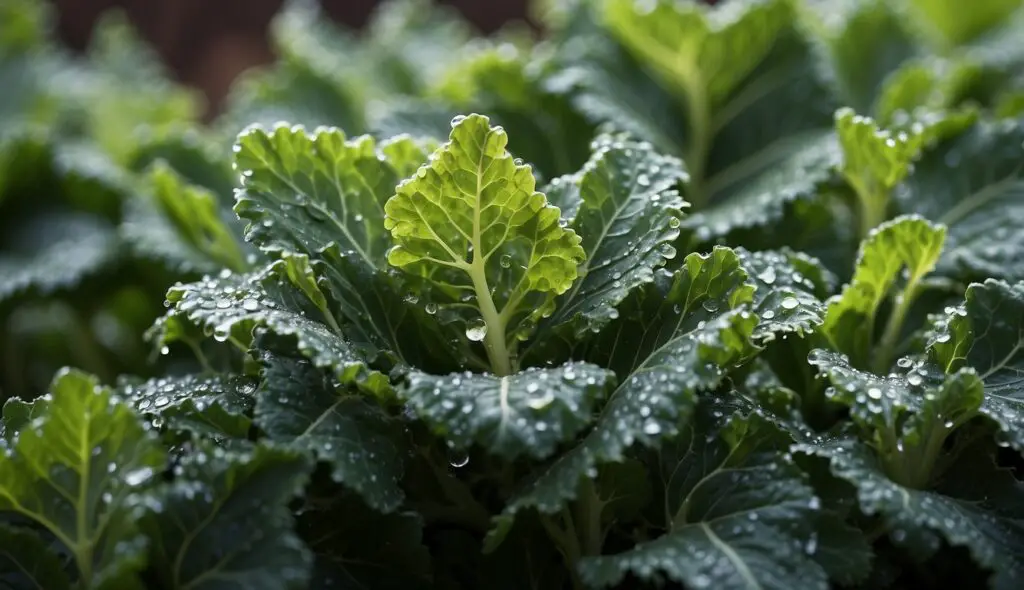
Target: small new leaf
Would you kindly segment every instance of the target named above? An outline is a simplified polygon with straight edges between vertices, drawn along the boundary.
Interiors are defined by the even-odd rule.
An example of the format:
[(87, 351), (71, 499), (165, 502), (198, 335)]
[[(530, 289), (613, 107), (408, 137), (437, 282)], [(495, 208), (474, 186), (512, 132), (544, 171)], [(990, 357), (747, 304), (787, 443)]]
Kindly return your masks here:
[[(397, 192), (387, 203), (384, 223), (397, 245), (388, 252), (389, 263), (415, 275), (424, 275), (456, 296), (436, 302), (446, 309), (469, 309), (467, 339), (484, 341), (494, 373), (508, 376), (513, 370), (510, 352), (531, 324), (553, 311), (554, 297), (568, 290), (577, 276), (577, 268), (586, 255), (574, 231), (560, 226), (560, 210), (547, 204), (545, 196), (534, 190), (535, 180), (529, 166), (517, 164), (506, 150), (507, 139), (504, 129), (491, 126), (487, 117), (472, 115), (454, 120), (449, 142), (441, 146), (414, 176), (398, 185)], [(470, 295), (473, 303), (468, 305), (459, 295)]]
[(873, 230), (860, 248), (853, 278), (840, 294), (830, 299), (821, 332), (835, 350), (848, 355), (854, 367), (866, 367), (870, 364), (877, 312), (905, 267), (907, 274), (906, 282), (890, 315), (891, 319), (883, 337), (883, 343), (888, 349), (875, 351), (875, 357), (885, 360), (878, 365), (880, 373), (888, 369), (889, 358), (908, 306), (913, 302), (921, 279), (933, 270), (941, 255), (946, 233), (946, 227), (935, 225), (917, 216), (904, 216), (886, 223)]

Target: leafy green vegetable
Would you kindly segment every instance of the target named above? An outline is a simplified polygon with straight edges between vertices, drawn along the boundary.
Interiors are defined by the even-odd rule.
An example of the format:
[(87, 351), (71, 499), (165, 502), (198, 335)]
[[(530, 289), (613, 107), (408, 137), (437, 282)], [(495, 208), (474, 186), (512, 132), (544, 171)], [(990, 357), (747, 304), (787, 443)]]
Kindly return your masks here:
[(449, 143), (440, 147), (414, 177), (397, 186), (397, 194), (386, 202), (384, 224), (397, 244), (388, 254), (388, 262), (413, 274), (430, 274), (431, 280), (444, 285), (447, 292), (470, 294), (470, 303), (442, 300), (434, 304), (456, 313), (468, 307), (466, 339), (484, 342), (492, 370), (501, 377), (512, 373), (516, 341), (529, 335), (530, 325), (554, 310), (554, 297), (569, 290), (577, 276), (577, 268), (586, 255), (579, 236), (572, 230), (559, 225), (560, 212), (535, 190), (535, 180), (528, 166), (517, 164), (505, 148), (507, 141), (504, 129), (491, 127), (486, 117), (474, 115), (454, 121)]
[(52, 38), (58, 14), (41, 0), (0, 1), (0, 528), (0, 586), (13, 589), (570, 588), (1020, 588), (1024, 582), (1024, 278), (1022, 224), (1024, 9), (1020, 0), (980, 0), (970, 7), (947, 0), (732, 0), (713, 3), (670, 0), (543, 0), (531, 9), (540, 27), (507, 26), (482, 36), (453, 8), (427, 0), (382, 1), (359, 30), (337, 25), (315, 0), (288, 0), (269, 28), (272, 61), (240, 76), (222, 110), (202, 117), (196, 92), (177, 84), (123, 15), (105, 14), (86, 53), (70, 52)]

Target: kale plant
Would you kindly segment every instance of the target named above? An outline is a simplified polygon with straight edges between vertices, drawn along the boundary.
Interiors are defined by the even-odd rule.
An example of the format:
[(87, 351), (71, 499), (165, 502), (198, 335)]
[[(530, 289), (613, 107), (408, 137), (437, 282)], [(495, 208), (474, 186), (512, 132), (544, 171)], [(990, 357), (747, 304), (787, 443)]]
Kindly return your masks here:
[[(982, 587), (1013, 590), (1024, 584), (1024, 137), (1024, 7), (1019, 0), (980, 0), (968, 10), (953, 0), (728, 0), (715, 7), (682, 0), (583, 0), (536, 3), (542, 38), (511, 29), (480, 38), (454, 14), (418, 0), (394, 0), (382, 6), (363, 32), (331, 26), (311, 1), (289, 2), (272, 27), (278, 62), (246, 75), (213, 125), (196, 124), (173, 92), (167, 109), (117, 123), (150, 126), (152, 134), (129, 141), (99, 124), (110, 113), (81, 97), (51, 101), (63, 86), (42, 72), (146, 72), (157, 80), (156, 64), (114, 67), (95, 55), (74, 66), (44, 39), (40, 4), (23, 0), (0, 6), (0, 76), (27, 71), (25, 102), (0, 105), (15, 124), (0, 136), (0, 200), (4, 228), (89, 217), (91, 241), (33, 243), (31, 230), (0, 241), (0, 296), (5, 372), (25, 353), (39, 366), (65, 365), (46, 387), (6, 377), (0, 461), (0, 586), (19, 589), (636, 588), (806, 589)], [(55, 303), (79, 310), (72, 320), (48, 318), (67, 346), (17, 347), (25, 310)], [(111, 354), (108, 316), (153, 324), (117, 332), (136, 357)], [(106, 173), (84, 176), (71, 154), (90, 153)], [(56, 188), (53, 204), (28, 200), (39, 187)], [(111, 47), (132, 38), (121, 22), (107, 37)], [(117, 294), (132, 287), (141, 308)]]

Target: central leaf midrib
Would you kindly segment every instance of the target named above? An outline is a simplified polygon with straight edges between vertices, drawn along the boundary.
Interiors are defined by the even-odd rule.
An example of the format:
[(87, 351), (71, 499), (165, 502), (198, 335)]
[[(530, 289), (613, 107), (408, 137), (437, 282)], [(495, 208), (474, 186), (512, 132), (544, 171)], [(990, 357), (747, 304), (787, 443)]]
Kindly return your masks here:
[(701, 521), (700, 526), (707, 537), (716, 548), (723, 553), (730, 562), (735, 566), (736, 570), (746, 583), (749, 588), (760, 590), (763, 588), (757, 580), (743, 558), (727, 543), (722, 540), (706, 523)]

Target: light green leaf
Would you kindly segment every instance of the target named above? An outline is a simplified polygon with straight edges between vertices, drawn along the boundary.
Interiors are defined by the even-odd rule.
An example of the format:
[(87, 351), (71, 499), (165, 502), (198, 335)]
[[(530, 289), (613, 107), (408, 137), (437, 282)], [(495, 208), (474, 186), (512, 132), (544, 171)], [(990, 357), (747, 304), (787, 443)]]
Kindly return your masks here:
[(161, 162), (151, 168), (149, 179), (157, 205), (172, 224), (183, 241), (216, 264), (239, 273), (246, 266), (240, 246), (231, 230), (224, 222), (216, 197), (208, 191), (195, 185), (189, 185), (165, 163)]
[(811, 352), (809, 362), (826, 375), (833, 386), (825, 393), (829, 399), (849, 407), (852, 420), (860, 426), (873, 447), (882, 468), (889, 478), (904, 485), (917, 488), (925, 486), (931, 481), (936, 463), (940, 458), (943, 444), (949, 435), (976, 415), (983, 400), (983, 385), (974, 369), (964, 369), (946, 378), (933, 368), (904, 358), (898, 365), (901, 372), (882, 377), (854, 369), (845, 358), (834, 352), (819, 349)]
[(777, 41), (788, 31), (793, 15), (790, 3), (783, 0), (751, 0), (724, 8), (710, 8), (698, 3), (681, 3), (662, 0), (646, 3), (629, 0), (611, 0), (604, 4), (604, 23), (619, 40), (656, 74), (686, 107), (687, 146), (684, 159), (692, 178), (686, 194), (689, 201), (700, 208), (710, 201), (705, 185), (714, 135), (735, 115), (772, 89), (774, 82), (748, 96), (738, 103), (726, 104), (726, 100), (757, 68), (771, 52)]
[(659, 270), (655, 282), (636, 291), (619, 307), (620, 317), (594, 339), (584, 357), (594, 363), (612, 368), (620, 380), (592, 430), (577, 446), (562, 455), (507, 505), (488, 544), (495, 545), (517, 511), (533, 507), (543, 513), (554, 513), (575, 496), (581, 478), (591, 477), (598, 464), (624, 461), (626, 450), (635, 444), (657, 449), (662, 441), (674, 437), (693, 410), (697, 390), (716, 387), (729, 369), (751, 356), (754, 350), (751, 340), (757, 319), (747, 310), (755, 291), (741, 268), (736, 254), (726, 248), (717, 248), (709, 255), (691, 254), (674, 276)]
[[(484, 341), (493, 371), (501, 376), (512, 373), (511, 352), (527, 327), (552, 311), (555, 296), (567, 291), (577, 277), (577, 267), (585, 258), (579, 235), (559, 225), (560, 212), (534, 189), (535, 180), (529, 167), (516, 164), (505, 148), (507, 141), (504, 129), (492, 127), (485, 116), (473, 115), (454, 121), (450, 141), (438, 149), (414, 177), (403, 182), (386, 205), (385, 225), (397, 244), (388, 252), (389, 263), (410, 273), (424, 275), (455, 297), (435, 302), (447, 311), (464, 310), (468, 340)], [(459, 299), (464, 293), (472, 298), (469, 303)]]
[(847, 439), (834, 439), (796, 446), (796, 450), (828, 458), (833, 473), (857, 487), (860, 510), (869, 515), (880, 515), (888, 527), (889, 537), (898, 546), (907, 547), (919, 555), (929, 555), (940, 547), (939, 535), (952, 545), (966, 548), (977, 563), (993, 572), (989, 587), (998, 590), (1013, 590), (1024, 580), (1024, 527), (1019, 506), (1024, 490), (1010, 472), (996, 467), (989, 451), (964, 450), (945, 472), (937, 486), (921, 489), (901, 485), (888, 478), (867, 445)]
[(887, 78), (881, 89), (873, 110), (878, 120), (882, 125), (889, 126), (900, 125), (900, 119), (909, 118), (911, 114), (922, 109), (929, 111), (940, 111), (955, 106), (981, 73), (978, 66), (967, 60), (948, 60), (932, 58), (909, 61)]
[(913, 39), (904, 28), (898, 8), (883, 0), (839, 0), (827, 2), (806, 2), (801, 14), (805, 19), (819, 54), (819, 65), (836, 88), (844, 103), (859, 111), (866, 112), (872, 109), (888, 78), (905, 61), (915, 56), (919, 52)]
[(845, 107), (835, 113), (836, 130), (843, 153), (843, 160), (837, 170), (854, 191), (859, 201), (861, 228), (862, 236), (886, 219), (890, 204), (890, 191), (907, 176), (910, 171), (913, 159), (918, 155), (921, 145), (919, 137), (902, 132), (894, 134), (878, 127), (874, 120), (855, 114), (853, 110)]
[(0, 239), (0, 302), (27, 292), (34, 292), (44, 296), (76, 286), (84, 279), (111, 264), (117, 257), (117, 234), (107, 221), (88, 214), (67, 212), (58, 212), (25, 219), (16, 227), (10, 227)]
[(195, 121), (199, 119), (202, 104), (198, 91), (176, 85), (167, 74), (155, 50), (147, 45), (134, 29), (123, 12), (115, 11), (104, 15), (97, 24), (88, 49), (91, 68), (87, 76), (68, 77), (69, 92), (84, 104), (91, 135), (116, 162), (125, 163), (132, 159), (138, 144), (138, 127), (144, 125), (156, 136), (184, 121)]
[(912, 11), (912, 17), (933, 44), (942, 48), (950, 48), (970, 42), (986, 32), (1001, 24), (1015, 11), (1024, 6), (1021, 0), (981, 0), (972, 5), (972, 10), (968, 11), (959, 10), (960, 6), (956, 2), (949, 0), (909, 0), (908, 4)]
[(924, 152), (915, 166), (915, 172), (905, 182), (907, 190), (895, 193), (900, 211), (917, 213), (949, 228), (946, 247), (937, 269), (938, 273), (965, 281), (981, 281), (990, 277), (1013, 281), (1024, 279), (1024, 235), (1015, 230), (1024, 221), (1024, 165), (1024, 122), (1011, 120), (997, 122), (981, 121), (959, 136), (949, 139)]
[(223, 436), (242, 439), (247, 439), (251, 425), (250, 413), (254, 405), (253, 394), (256, 388), (255, 379), (234, 375), (197, 376), (187, 375), (182, 377), (164, 377), (143, 381), (122, 380), (118, 388), (118, 394), (134, 405), (139, 413), (149, 416), (156, 427), (163, 423), (173, 430), (186, 431), (201, 435)]
[(96, 380), (81, 373), (63, 370), (54, 380), (47, 409), (40, 417), (18, 432), (15, 442), (8, 444), (0, 456), (0, 511), (12, 511), (32, 520), (55, 536), (74, 557), (82, 588), (139, 588), (135, 575), (144, 565), (145, 540), (135, 527), (139, 512), (129, 503), (130, 494), (145, 489), (164, 464), (164, 453), (154, 433), (147, 431), (129, 406), (114, 398), (110, 390), (99, 386)]
[(591, 10), (582, 7), (574, 11), (574, 25), (554, 58), (553, 71), (545, 81), (545, 88), (551, 92), (568, 96), (576, 110), (593, 123), (606, 124), (617, 130), (626, 132), (636, 138), (650, 142), (663, 153), (679, 155), (685, 151), (685, 112), (676, 99), (663, 90), (628, 52), (617, 43), (611, 41), (595, 22)]
[(294, 338), (299, 352), (319, 368), (330, 369), (342, 384), (355, 384), (365, 391), (378, 395), (388, 395), (391, 390), (387, 377), (369, 368), (361, 353), (342, 333), (331, 327), (318, 309), (311, 305), (307, 297), (283, 278), (286, 261), (280, 261), (259, 272), (237, 275), (226, 273), (220, 278), (208, 278), (196, 283), (175, 285), (166, 296), (173, 307), (172, 312), (201, 327), (219, 341), (230, 341), (244, 349), (248, 349), (255, 326), (263, 326), (277, 335)]
[(654, 271), (676, 255), (672, 243), (678, 236), (684, 203), (675, 188), (687, 178), (680, 160), (657, 154), (648, 144), (632, 141), (625, 137), (603, 135), (593, 142), (594, 154), (583, 170), (578, 183), (581, 202), (569, 227), (581, 236), (586, 258), (578, 271), (581, 277), (571, 288), (556, 300), (556, 311), (542, 324), (542, 328), (569, 327), (572, 341), (590, 332), (598, 332), (617, 315), (616, 306), (635, 288), (652, 281)]
[(40, 590), (70, 590), (71, 583), (62, 562), (38, 535), (29, 530), (0, 525), (0, 587), (15, 590), (23, 588), (30, 588)]
[(352, 255), (372, 267), (382, 266), (390, 241), (384, 226), (384, 203), (393, 193), (400, 178), (378, 150), (374, 140), (366, 135), (349, 140), (339, 128), (323, 128), (310, 135), (301, 127), (278, 126), (271, 132), (258, 128), (250, 128), (240, 135), (236, 144), (236, 166), (243, 176), (243, 190), (237, 195), (236, 214), (250, 222), (245, 237), (269, 252), (287, 249), (314, 255), (334, 243), (347, 255)]
[(654, 479), (664, 500), (666, 534), (617, 555), (584, 558), (580, 566), (581, 577), (590, 585), (601, 587), (615, 586), (630, 572), (642, 578), (667, 579), (690, 586), (741, 590), (755, 588), (786, 590), (791, 588), (828, 589), (827, 573), (813, 561), (819, 546), (815, 515), (821, 504), (798, 467), (777, 451), (786, 446), (787, 438), (757, 414), (731, 416), (724, 420), (712, 418), (713, 401), (675, 440), (658, 452)]
[(303, 491), (311, 465), (296, 453), (259, 445), (250, 453), (232, 453), (211, 445), (202, 445), (183, 460), (177, 468), (175, 481), (160, 489), (151, 500), (161, 508), (143, 518), (142, 527), (153, 541), (150, 561), (161, 584), (168, 588), (192, 588), (198, 590), (224, 590), (243, 587), (258, 590), (300, 590), (308, 587), (312, 556), (294, 531), (294, 518), (288, 504)]
[(383, 512), (394, 511), (405, 497), (399, 485), (405, 451), (400, 426), (375, 404), (351, 391), (339, 390), (333, 379), (305, 361), (270, 354), (261, 360), (265, 367), (263, 375), (264, 381), (258, 392), (255, 419), (256, 425), (272, 440), (310, 454), (331, 466), (333, 479), (359, 494), (370, 507)]
[(614, 373), (588, 363), (570, 363), (554, 368), (530, 368), (505, 377), (469, 373), (436, 376), (416, 371), (407, 376), (408, 384), (400, 393), (424, 420), (456, 447), (464, 449), (475, 443), (493, 454), (511, 460), (525, 455), (535, 459), (545, 459), (555, 452), (560, 444), (573, 439), (583, 428), (590, 424), (595, 408), (603, 399), (607, 385), (614, 382)]
[(1024, 367), (1024, 283), (1009, 284), (991, 279), (982, 284), (972, 284), (967, 288), (964, 305), (948, 308), (928, 344), (930, 356), (944, 371), (952, 373), (969, 366), (975, 369), (984, 383), (985, 394), (980, 411), (999, 425), (1005, 438), (1024, 453), (1024, 386), (1019, 379)]
[(612, 0), (605, 5), (605, 21), (614, 33), (671, 87), (676, 89), (688, 100), (718, 104), (749, 74), (770, 51), (778, 33), (792, 16), (789, 3), (773, 0), (752, 0), (739, 7), (711, 10), (694, 3), (674, 3), (661, 0), (649, 3), (640, 3), (633, 0)]
[[(912, 303), (923, 278), (933, 270), (941, 254), (946, 233), (945, 227), (935, 225), (917, 216), (904, 216), (885, 223), (872, 230), (860, 249), (853, 278), (840, 294), (830, 299), (821, 332), (835, 350), (848, 355), (854, 367), (865, 367), (870, 364), (872, 352), (881, 373), (890, 367), (880, 365), (890, 362), (906, 308)], [(889, 294), (903, 269), (907, 269), (905, 284), (896, 302), (897, 307), (890, 312), (891, 319), (882, 337), (884, 350), (873, 350), (876, 318), (880, 306)]]

